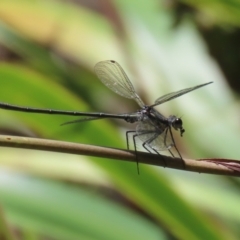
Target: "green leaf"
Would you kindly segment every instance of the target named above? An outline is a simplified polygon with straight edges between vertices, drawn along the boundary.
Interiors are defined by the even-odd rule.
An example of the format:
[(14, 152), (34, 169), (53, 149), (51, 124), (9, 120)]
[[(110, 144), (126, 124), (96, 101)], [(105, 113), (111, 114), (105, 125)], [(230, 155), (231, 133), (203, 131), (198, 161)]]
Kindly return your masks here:
[(20, 175), (1, 172), (0, 196), (0, 200), (7, 212), (9, 219), (18, 227), (25, 229), (29, 229), (39, 235), (46, 235), (59, 239), (103, 239), (108, 240), (133, 239), (165, 239), (158, 227), (154, 224), (119, 205), (113, 203), (105, 198), (99, 197), (97, 193), (86, 191), (86, 190), (57, 183), (52, 181), (40, 180), (25, 177)]

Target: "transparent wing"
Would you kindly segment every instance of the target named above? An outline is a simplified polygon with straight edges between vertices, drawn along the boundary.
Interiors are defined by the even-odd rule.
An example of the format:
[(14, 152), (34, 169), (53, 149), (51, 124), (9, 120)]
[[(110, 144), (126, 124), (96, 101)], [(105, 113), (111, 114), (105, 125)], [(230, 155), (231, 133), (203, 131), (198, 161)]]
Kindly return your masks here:
[(102, 117), (84, 117), (82, 118), (70, 121), (65, 122), (60, 125), (61, 126), (69, 124), (77, 123), (82, 122), (90, 121), (95, 120), (104, 119), (104, 117), (100, 118)]
[(173, 99), (181, 96), (187, 93), (202, 87), (212, 83), (213, 82), (210, 82), (203, 84), (195, 86), (195, 87), (188, 88), (175, 92), (170, 93), (160, 97), (155, 101), (155, 104), (151, 105), (152, 107), (163, 103), (169, 101)]
[(158, 151), (162, 151), (167, 150), (174, 146), (174, 145), (170, 136), (165, 125), (164, 127), (163, 125), (162, 129), (156, 128), (150, 121), (143, 121), (138, 123), (136, 130), (138, 136), (140, 140), (144, 143), (146, 142), (149, 147)]
[(128, 77), (122, 68), (116, 61), (112, 60), (108, 60), (106, 61), (102, 61), (96, 64), (94, 69), (98, 77), (102, 82), (102, 83), (114, 92), (126, 98), (133, 99), (142, 107), (145, 106), (143, 102), (137, 94), (133, 86)]

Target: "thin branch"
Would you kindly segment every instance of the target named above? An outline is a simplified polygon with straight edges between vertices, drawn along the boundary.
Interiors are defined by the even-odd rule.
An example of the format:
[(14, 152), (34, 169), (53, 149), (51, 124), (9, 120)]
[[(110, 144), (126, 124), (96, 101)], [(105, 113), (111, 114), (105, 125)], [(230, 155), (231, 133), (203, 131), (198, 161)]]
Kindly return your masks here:
[[(23, 137), (0, 135), (0, 146), (7, 147), (27, 149), (57, 152), (72, 154), (92, 156), (96, 157), (107, 158), (113, 160), (119, 160), (132, 162), (136, 162), (135, 152), (133, 151), (110, 148), (67, 142), (51, 140)], [(234, 176), (240, 176), (240, 163), (239, 161), (224, 159), (184, 159), (185, 164), (185, 168), (183, 169), (182, 159), (178, 158), (174, 158), (162, 155), (153, 154), (142, 152), (138, 152), (137, 156), (140, 163), (171, 168), (201, 173), (205, 173), (225, 175)], [(230, 167), (234, 165), (234, 168)], [(167, 163), (167, 166), (164, 164)]]

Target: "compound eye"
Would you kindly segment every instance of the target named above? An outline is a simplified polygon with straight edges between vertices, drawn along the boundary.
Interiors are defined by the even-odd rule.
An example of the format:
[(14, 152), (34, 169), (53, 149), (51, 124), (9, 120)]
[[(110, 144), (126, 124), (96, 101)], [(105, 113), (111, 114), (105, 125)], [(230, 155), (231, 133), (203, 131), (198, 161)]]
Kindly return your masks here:
[(175, 130), (179, 130), (178, 129), (180, 130), (180, 135), (182, 136), (185, 131), (182, 126), (183, 123), (181, 119), (180, 118), (176, 118), (172, 125)]
[(181, 119), (180, 118), (176, 118), (173, 125), (174, 125), (174, 128), (177, 129), (182, 128), (182, 124), (183, 124)]

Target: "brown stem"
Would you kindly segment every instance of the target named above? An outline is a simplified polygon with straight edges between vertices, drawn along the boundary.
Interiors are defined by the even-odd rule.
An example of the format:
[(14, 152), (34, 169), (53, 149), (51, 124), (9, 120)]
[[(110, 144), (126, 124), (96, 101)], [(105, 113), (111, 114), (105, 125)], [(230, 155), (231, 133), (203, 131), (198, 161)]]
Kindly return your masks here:
[[(136, 160), (135, 152), (133, 151), (111, 148), (101, 147), (92, 145), (88, 145), (75, 143), (51, 140), (34, 138), (0, 135), (0, 146), (5, 147), (9, 147), (27, 149), (32, 149), (45, 151), (58, 152), (73, 154), (107, 158), (113, 160), (119, 160), (126, 161), (135, 162)], [(220, 163), (225, 161), (223, 160), (201, 159), (202, 160), (190, 159), (184, 159), (185, 165), (184, 169), (180, 158), (174, 158), (162, 155), (153, 154), (142, 152), (138, 152), (138, 155), (137, 155), (139, 163), (165, 167), (201, 173), (219, 174), (223, 175), (236, 176), (240, 176), (240, 172), (236, 171), (225, 166)], [(237, 164), (237, 161), (233, 161), (235, 163)], [(167, 166), (164, 164), (167, 163)]]

